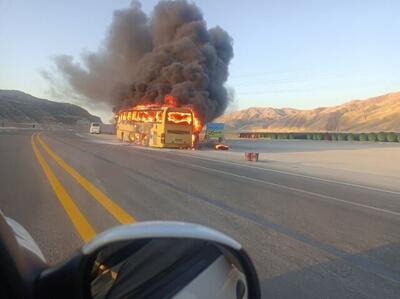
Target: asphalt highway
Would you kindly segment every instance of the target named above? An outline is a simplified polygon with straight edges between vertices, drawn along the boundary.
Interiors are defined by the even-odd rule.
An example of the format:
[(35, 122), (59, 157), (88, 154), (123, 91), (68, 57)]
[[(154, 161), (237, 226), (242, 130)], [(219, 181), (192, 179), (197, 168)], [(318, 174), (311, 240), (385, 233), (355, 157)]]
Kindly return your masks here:
[(200, 159), (174, 151), (151, 150), (115, 142), (99, 142), (98, 138), (66, 131), (1, 130), (0, 137), (0, 209), (26, 227), (37, 242), (50, 263), (56, 263), (67, 256), (97, 233), (121, 223), (151, 220), (177, 220), (203, 224), (222, 231), (241, 242), (254, 261), (260, 278), (263, 298), (400, 298), (400, 192), (369, 189), (283, 173), (269, 172), (239, 164)]

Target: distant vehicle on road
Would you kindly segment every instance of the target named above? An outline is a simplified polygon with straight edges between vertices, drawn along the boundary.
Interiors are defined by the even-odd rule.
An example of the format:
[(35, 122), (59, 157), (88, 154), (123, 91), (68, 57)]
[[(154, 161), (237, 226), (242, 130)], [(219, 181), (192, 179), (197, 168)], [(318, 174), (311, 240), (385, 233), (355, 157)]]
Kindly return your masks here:
[(194, 132), (194, 116), (191, 108), (160, 106), (138, 106), (130, 109), (122, 110), (117, 114), (116, 124), (116, 130), (117, 138), (123, 141), (132, 142), (146, 146), (164, 148), (162, 147), (175, 148), (188, 148), (192, 147)]
[(89, 134), (100, 134), (101, 132), (101, 128), (100, 123), (97, 123), (93, 122), (94, 123), (91, 123), (89, 132), (91, 133)]

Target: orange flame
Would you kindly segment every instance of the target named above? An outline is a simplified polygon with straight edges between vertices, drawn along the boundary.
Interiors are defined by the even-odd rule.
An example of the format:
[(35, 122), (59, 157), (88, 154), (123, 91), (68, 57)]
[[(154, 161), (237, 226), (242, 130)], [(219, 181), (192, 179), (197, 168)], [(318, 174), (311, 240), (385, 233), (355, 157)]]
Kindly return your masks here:
[(191, 111), (192, 109), (193, 119), (193, 131), (196, 133), (200, 133), (202, 129), (202, 125), (200, 120), (196, 113), (196, 112), (192, 107)]
[(169, 94), (168, 94), (164, 96), (164, 101), (166, 105), (173, 107), (177, 107), (177, 99), (173, 96)]
[(174, 112), (168, 112), (168, 121), (171, 122), (178, 124), (185, 124), (185, 123), (190, 125), (192, 122), (192, 113), (186, 112), (178, 112), (172, 111)]
[[(128, 112), (121, 111), (116, 114), (116, 119), (130, 120), (137, 121), (149, 122), (162, 121), (162, 116), (161, 111), (157, 111), (156, 108), (169, 107), (177, 107), (177, 100), (173, 95), (167, 94), (164, 98), (164, 104), (144, 103), (133, 107), (134, 112)], [(178, 124), (188, 124), (193, 126), (193, 133), (198, 134), (202, 131), (202, 124), (196, 110), (191, 106), (180, 106), (185, 107), (191, 110), (191, 113), (187, 112), (178, 112), (172, 111), (168, 113), (167, 120), (170, 122)]]
[[(193, 117), (193, 131), (196, 133), (200, 133), (202, 129), (202, 125), (200, 119), (192, 106), (186, 106), (191, 109)], [(168, 106), (177, 107), (177, 100), (173, 95), (169, 94), (168, 94), (164, 96), (164, 101)], [(179, 122), (177, 119), (176, 121), (168, 119), (168, 120), (173, 122), (180, 123), (186, 122), (191, 125), (191, 121), (187, 120), (181, 121)]]

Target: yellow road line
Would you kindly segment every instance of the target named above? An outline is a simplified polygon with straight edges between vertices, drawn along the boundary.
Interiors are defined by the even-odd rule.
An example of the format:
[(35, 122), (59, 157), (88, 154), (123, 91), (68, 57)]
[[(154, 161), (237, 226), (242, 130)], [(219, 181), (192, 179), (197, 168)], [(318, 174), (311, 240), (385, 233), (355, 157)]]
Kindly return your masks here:
[(130, 215), (126, 212), (96, 187), (87, 179), (78, 173), (75, 169), (70, 166), (57, 155), (38, 135), (37, 137), (41, 145), (44, 149), (51, 157), (56, 162), (68, 173), (90, 194), (118, 221), (122, 224), (136, 222), (135, 218)]
[(54, 191), (74, 226), (77, 231), (80, 235), (82, 239), (86, 242), (88, 241), (96, 235), (95, 231), (81, 212), (65, 189), (61, 183), (57, 178), (40, 152), (35, 143), (34, 136), (35, 138), (36, 133), (31, 136), (31, 141), (32, 147), (37, 159), (43, 170)]

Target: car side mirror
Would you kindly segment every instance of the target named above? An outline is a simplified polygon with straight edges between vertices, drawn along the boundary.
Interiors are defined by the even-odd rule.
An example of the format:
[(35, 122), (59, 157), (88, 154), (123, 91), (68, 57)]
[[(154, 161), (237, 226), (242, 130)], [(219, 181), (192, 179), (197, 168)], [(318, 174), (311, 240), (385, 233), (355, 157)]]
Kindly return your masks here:
[(120, 298), (230, 298), (240, 299), (253, 298), (260, 298), (260, 292), (258, 278), (254, 267), (250, 259), (239, 243), (222, 233), (200, 225), (177, 222), (144, 222), (136, 224), (127, 225), (114, 228), (101, 233), (64, 264), (58, 267), (48, 269), (42, 273), (39, 285), (40, 297), (109, 299)]

